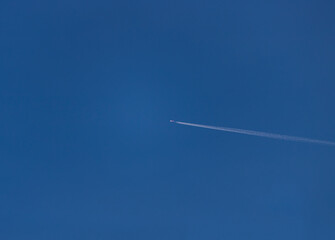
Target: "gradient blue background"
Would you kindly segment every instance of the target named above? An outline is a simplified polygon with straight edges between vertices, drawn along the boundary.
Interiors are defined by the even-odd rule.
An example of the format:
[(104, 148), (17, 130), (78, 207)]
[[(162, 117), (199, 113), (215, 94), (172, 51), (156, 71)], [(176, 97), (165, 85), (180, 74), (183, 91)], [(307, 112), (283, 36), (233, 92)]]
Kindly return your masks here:
[(0, 6), (0, 239), (146, 239), (191, 239), (265, 240), (272, 239), (335, 239), (335, 147), (286, 142), (169, 124), (170, 119), (199, 123), (264, 131), (335, 141), (335, 67), (335, 5), (334, 1), (285, 0), (275, 1), (208, 0), (146, 1), (84, 1), (74, 0), (48, 1), (36, 0), (26, 1), (2, 0)]

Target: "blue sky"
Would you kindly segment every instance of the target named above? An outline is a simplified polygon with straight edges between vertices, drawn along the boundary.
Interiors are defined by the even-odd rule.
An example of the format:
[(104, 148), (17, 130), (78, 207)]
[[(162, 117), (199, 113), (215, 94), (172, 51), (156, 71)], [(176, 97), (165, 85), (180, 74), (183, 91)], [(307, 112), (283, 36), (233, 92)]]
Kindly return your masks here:
[(0, 185), (0, 239), (13, 239), (225, 239), (335, 239), (334, 183), (335, 151), (334, 147), (280, 141), (175, 125), (170, 123), (170, 119), (206, 124), (263, 131), (335, 141), (335, 80), (334, 58), (335, 54), (334, 1), (217, 1), (211, 0), (145, 1), (80, 1), (76, 0), (44, 1), (39, 0), (25, 1), (2, 0), (0, 4)]

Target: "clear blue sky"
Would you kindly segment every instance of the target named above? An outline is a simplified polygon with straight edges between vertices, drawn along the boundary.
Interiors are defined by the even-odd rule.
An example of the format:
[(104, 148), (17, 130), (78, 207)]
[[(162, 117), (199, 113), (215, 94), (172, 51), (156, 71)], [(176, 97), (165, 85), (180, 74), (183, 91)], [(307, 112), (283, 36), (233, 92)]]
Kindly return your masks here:
[(264, 131), (335, 141), (335, 67), (335, 28), (334, 1), (286, 0), (275, 1), (209, 0), (156, 1), (152, 0), (89, 1), (69, 0), (51, 1), (33, 0), (29, 1), (1, 0), (0, 8), (0, 239), (12, 240), (21, 239), (49, 240), (66, 239), (220, 240), (335, 239), (335, 147), (278, 141), (169, 124), (170, 119), (199, 123)]

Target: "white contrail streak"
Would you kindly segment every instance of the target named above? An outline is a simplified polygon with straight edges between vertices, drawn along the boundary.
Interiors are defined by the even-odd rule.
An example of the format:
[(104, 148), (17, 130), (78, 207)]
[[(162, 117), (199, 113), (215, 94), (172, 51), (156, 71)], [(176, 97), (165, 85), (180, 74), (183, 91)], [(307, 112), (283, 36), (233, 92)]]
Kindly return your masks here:
[(268, 138), (283, 140), (288, 141), (301, 142), (318, 144), (335, 146), (335, 142), (320, 140), (301, 137), (291, 136), (286, 135), (278, 134), (263, 132), (248, 130), (233, 128), (221, 127), (206, 125), (190, 123), (178, 121), (170, 120), (170, 122), (178, 124), (196, 127), (210, 129), (221, 131), (230, 132), (241, 134), (249, 135)]

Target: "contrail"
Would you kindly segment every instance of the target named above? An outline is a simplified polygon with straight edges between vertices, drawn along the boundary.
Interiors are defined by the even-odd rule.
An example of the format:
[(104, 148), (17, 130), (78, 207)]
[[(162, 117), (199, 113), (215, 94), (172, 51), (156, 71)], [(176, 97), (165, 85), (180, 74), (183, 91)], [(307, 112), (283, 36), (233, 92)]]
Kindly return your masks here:
[(196, 127), (210, 129), (221, 131), (230, 132), (241, 134), (249, 135), (268, 138), (277, 139), (281, 140), (298, 142), (311, 143), (318, 144), (335, 146), (335, 142), (320, 140), (301, 137), (291, 136), (279, 134), (270, 133), (257, 131), (240, 129), (235, 128), (221, 127), (206, 125), (192, 123), (170, 120), (170, 122), (178, 124)]

